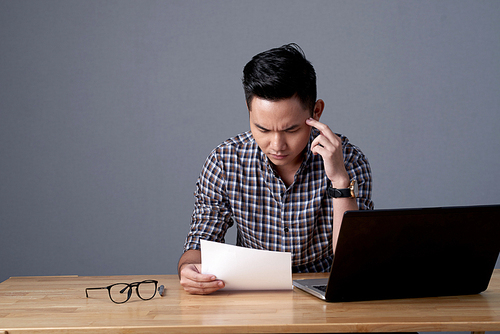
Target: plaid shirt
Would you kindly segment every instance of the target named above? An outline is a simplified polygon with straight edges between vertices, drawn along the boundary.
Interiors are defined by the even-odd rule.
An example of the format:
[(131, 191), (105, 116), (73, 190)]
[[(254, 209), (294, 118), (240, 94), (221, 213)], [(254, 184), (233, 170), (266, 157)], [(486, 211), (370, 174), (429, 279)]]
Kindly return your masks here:
[[(310, 145), (319, 132), (313, 128), (305, 153), (305, 159), (295, 175), (295, 181), (288, 188), (275, 173), (266, 156), (260, 149), (249, 131), (227, 140), (214, 149), (206, 161), (196, 185), (195, 202), (190, 231), (185, 242), (184, 250), (200, 249), (200, 239), (224, 242), (226, 230), (236, 222), (237, 230), (237, 245), (245, 247), (275, 251), (292, 252), (292, 272), (316, 272), (329, 271), (333, 256), (332, 242), (333, 200), (326, 192), (329, 181), (326, 175), (321, 155), (311, 154)], [(371, 194), (372, 183), (369, 162), (358, 148), (351, 144), (346, 137), (339, 135), (343, 143), (345, 167), (351, 179), (356, 178), (359, 188), (358, 205), (360, 209), (373, 209)]]

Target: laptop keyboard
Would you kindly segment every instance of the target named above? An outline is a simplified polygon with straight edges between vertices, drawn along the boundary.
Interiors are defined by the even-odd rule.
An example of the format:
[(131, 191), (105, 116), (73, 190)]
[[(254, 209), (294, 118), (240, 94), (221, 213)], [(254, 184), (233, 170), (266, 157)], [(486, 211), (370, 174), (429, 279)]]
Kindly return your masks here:
[(328, 285), (314, 285), (313, 288), (315, 288), (321, 291), (326, 292), (327, 286)]

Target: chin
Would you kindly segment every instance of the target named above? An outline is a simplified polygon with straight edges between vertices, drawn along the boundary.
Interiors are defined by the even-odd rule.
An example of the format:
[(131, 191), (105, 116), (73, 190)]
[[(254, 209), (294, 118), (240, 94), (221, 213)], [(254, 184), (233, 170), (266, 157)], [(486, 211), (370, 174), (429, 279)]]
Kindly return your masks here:
[(289, 163), (289, 159), (285, 158), (286, 159), (277, 159), (269, 158), (269, 159), (273, 164), (277, 166), (281, 166), (285, 165)]

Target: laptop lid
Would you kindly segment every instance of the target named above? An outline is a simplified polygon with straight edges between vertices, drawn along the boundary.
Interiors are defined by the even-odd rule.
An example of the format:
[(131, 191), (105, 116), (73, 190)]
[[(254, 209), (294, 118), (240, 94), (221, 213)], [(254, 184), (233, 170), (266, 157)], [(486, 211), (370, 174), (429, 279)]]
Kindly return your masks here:
[(345, 213), (341, 228), (324, 299), (334, 302), (438, 296), (472, 294), (479, 293), (487, 289), (500, 249), (500, 205), (480, 206), (360, 211), (349, 211)]

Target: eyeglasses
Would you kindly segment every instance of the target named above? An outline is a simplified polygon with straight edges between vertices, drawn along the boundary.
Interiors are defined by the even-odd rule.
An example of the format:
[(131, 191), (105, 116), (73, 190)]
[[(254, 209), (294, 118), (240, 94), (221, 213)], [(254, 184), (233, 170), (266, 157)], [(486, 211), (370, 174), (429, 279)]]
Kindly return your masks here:
[(140, 299), (145, 300), (149, 300), (155, 297), (157, 290), (162, 298), (165, 293), (165, 289), (163, 285), (158, 288), (157, 289), (158, 281), (154, 280), (145, 280), (140, 282), (126, 283), (118, 283), (110, 285), (106, 287), (86, 288), (86, 296), (88, 299), (88, 290), (107, 289), (110, 299), (115, 303), (119, 304), (127, 302), (130, 298), (132, 294), (132, 290), (135, 286), (136, 292)]

